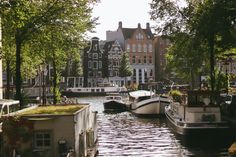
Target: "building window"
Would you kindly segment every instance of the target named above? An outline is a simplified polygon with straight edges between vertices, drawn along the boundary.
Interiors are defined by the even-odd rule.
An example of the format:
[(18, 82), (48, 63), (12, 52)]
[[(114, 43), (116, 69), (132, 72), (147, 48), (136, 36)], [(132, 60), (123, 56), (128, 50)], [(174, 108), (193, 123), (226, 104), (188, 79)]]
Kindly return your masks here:
[(127, 44), (126, 47), (126, 51), (129, 52), (130, 52), (130, 44)]
[(133, 60), (132, 61), (134, 65), (136, 62), (136, 56), (133, 56)]
[(98, 73), (98, 77), (102, 77), (102, 72), (99, 71)]
[(96, 43), (93, 48), (94, 51), (97, 51), (98, 47), (98, 45)]
[(136, 45), (134, 44), (132, 44), (132, 52), (136, 52)]
[(50, 131), (41, 131), (39, 132), (35, 132), (34, 137), (34, 144), (35, 148), (42, 148), (40, 149), (50, 148), (51, 146), (51, 135)]
[(98, 69), (98, 62), (96, 61), (93, 62), (93, 67), (94, 69)]
[(98, 53), (93, 53), (93, 59), (98, 59)]
[(99, 58), (102, 58), (102, 54), (100, 52), (99, 54)]
[(150, 76), (153, 76), (153, 72), (151, 68), (150, 72)]
[(92, 71), (89, 71), (88, 74), (89, 77), (92, 77), (93, 75)]
[[(133, 69), (133, 80), (137, 80), (136, 79), (136, 69)], [(137, 81), (135, 81), (135, 82), (136, 82)]]
[(147, 44), (144, 44), (143, 47), (143, 51), (146, 52), (147, 52)]
[(136, 40), (143, 40), (144, 37), (142, 36), (144, 35), (139, 32), (140, 33), (136, 34)]
[(102, 68), (102, 61), (99, 61), (99, 68)]
[(138, 44), (138, 52), (142, 52), (141, 44)]
[(152, 52), (152, 44), (149, 44), (149, 52)]
[(92, 66), (91, 61), (88, 61), (88, 68), (92, 68)]
[(141, 56), (138, 60), (138, 63), (141, 64)]
[(116, 47), (115, 46), (114, 51), (117, 55), (119, 51), (119, 49), (120, 48)]
[(147, 58), (148, 57), (144, 56), (144, 61), (142, 62), (147, 63)]
[(109, 76), (112, 77), (113, 77), (113, 71), (111, 69), (109, 72)]
[(151, 65), (152, 61), (152, 56), (149, 56), (149, 62)]
[(92, 53), (90, 53), (88, 54), (89, 58), (92, 58)]

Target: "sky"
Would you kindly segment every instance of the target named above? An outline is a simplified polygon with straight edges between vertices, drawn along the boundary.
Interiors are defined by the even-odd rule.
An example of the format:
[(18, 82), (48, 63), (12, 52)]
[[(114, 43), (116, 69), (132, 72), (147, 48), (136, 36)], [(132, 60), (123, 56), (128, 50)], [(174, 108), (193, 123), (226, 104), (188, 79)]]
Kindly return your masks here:
[(95, 5), (93, 11), (93, 17), (99, 17), (98, 24), (95, 29), (96, 33), (88, 33), (89, 38), (90, 37), (97, 37), (101, 39), (99, 40), (105, 40), (106, 38), (106, 31), (110, 30), (113, 31), (117, 30), (119, 21), (122, 21), (122, 26), (125, 28), (137, 28), (138, 23), (142, 24), (141, 25), (141, 28), (146, 28), (146, 23), (149, 22), (151, 27), (154, 22), (150, 20), (150, 16), (148, 12), (150, 11), (150, 8), (149, 3), (151, 3), (151, 0), (101, 0), (101, 2)]

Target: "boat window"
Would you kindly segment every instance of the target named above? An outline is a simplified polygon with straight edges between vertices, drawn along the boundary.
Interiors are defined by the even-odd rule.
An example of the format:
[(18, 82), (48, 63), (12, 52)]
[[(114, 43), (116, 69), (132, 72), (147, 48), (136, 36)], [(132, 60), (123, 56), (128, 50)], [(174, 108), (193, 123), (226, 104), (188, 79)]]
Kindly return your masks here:
[(6, 105), (3, 105), (1, 108), (1, 114), (3, 115), (8, 113), (8, 110)]
[(97, 92), (99, 92), (99, 89), (96, 89)]
[(108, 100), (112, 100), (114, 98), (110, 97), (105, 98)]
[(150, 96), (141, 96), (143, 97), (139, 97), (138, 100), (139, 101), (150, 99)]
[(116, 100), (121, 100), (121, 97), (115, 97)]

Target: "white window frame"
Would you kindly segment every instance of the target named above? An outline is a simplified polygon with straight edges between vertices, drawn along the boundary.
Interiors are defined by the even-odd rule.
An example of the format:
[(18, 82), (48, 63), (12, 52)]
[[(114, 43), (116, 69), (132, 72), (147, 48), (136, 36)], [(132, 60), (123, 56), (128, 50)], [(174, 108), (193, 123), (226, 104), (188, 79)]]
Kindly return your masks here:
[(127, 44), (126, 47), (126, 51), (129, 52), (130, 52), (130, 44)]
[(148, 45), (148, 51), (150, 52), (154, 51), (152, 49), (153, 47), (151, 43)]
[(147, 44), (143, 44), (143, 51), (146, 52), (147, 52)]
[(138, 44), (138, 52), (142, 52), (142, 48), (141, 44)]
[(136, 52), (136, 44), (132, 44), (132, 52)]
[[(34, 132), (34, 148), (39, 149), (51, 149), (53, 145), (52, 140), (52, 132), (48, 130), (44, 130), (46, 131), (38, 131)], [(42, 141), (42, 146), (38, 145), (40, 143), (38, 143), (41, 139)], [(45, 138), (45, 135), (49, 135), (49, 139)], [(41, 138), (37, 138), (38, 135), (40, 135), (43, 137)], [(49, 142), (49, 145), (45, 143), (48, 142)]]

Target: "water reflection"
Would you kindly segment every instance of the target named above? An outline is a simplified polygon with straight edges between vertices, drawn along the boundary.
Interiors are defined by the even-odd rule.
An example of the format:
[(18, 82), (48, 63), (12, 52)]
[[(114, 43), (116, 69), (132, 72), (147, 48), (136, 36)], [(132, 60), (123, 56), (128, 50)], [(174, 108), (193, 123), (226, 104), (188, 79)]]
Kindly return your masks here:
[(194, 157), (209, 157), (228, 156), (227, 150), (231, 141), (223, 137), (223, 141), (220, 139), (192, 138), (188, 140), (174, 134), (172, 130), (168, 127), (165, 118), (160, 118), (150, 119), (138, 118), (128, 112), (125, 112), (113, 114), (109, 113), (109, 114), (103, 112), (103, 105), (104, 97), (92, 97), (90, 98), (80, 98), (79, 100), (82, 102), (87, 102), (91, 104), (92, 110), (98, 111), (98, 118), (99, 130), (98, 136), (99, 142), (99, 146), (98, 148), (99, 152), (98, 156), (103, 157), (108, 157), (112, 156), (119, 157), (125, 156), (134, 157), (187, 157), (185, 156)]

